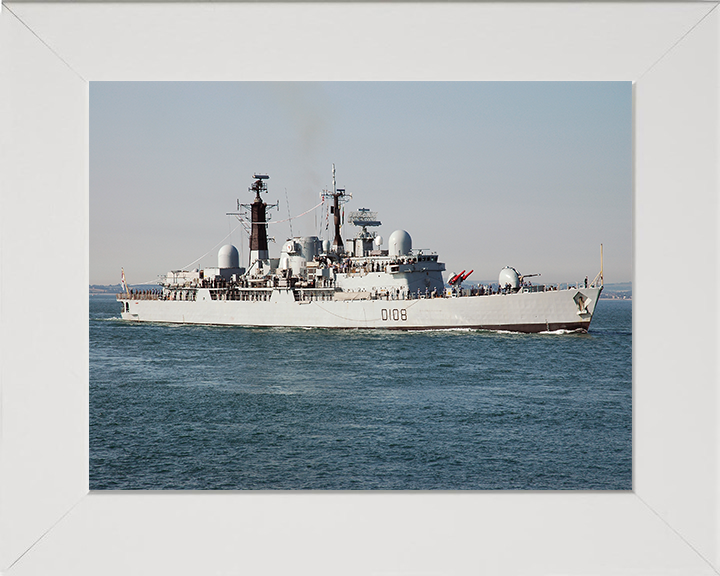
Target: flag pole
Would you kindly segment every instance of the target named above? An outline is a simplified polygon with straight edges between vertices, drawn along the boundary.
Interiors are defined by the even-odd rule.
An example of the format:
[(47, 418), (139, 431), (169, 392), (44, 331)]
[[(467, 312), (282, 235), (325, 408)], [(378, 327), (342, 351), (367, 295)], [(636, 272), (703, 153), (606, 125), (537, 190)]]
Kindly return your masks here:
[(122, 285), (125, 290), (126, 294), (127, 297), (130, 298), (129, 290), (126, 281), (124, 272), (124, 268), (121, 267), (121, 277)]

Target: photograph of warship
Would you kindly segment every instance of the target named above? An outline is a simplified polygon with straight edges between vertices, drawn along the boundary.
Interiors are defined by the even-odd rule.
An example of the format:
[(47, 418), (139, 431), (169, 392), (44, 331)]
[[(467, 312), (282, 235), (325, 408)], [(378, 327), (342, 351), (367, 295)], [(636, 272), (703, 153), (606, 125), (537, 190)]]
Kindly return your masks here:
[(375, 213), (363, 208), (349, 214), (348, 221), (360, 229), (356, 236), (343, 242), (341, 232), (340, 206), (352, 196), (337, 186), (333, 167), (333, 187), (320, 195), (328, 201), (334, 225), (333, 243), (315, 236), (295, 237), (283, 242), (279, 258), (270, 258), (268, 246), (266, 203), (260, 194), (267, 193), (268, 174), (255, 174), (249, 191), (255, 194), (254, 201), (244, 206), (249, 214), (250, 252), (248, 267), (241, 267), (237, 247), (227, 244), (219, 250), (217, 267), (169, 272), (158, 282), (161, 288), (154, 290), (129, 290), (123, 274), (124, 292), (117, 295), (123, 319), (131, 321), (259, 327), (281, 327), (412, 330), (467, 329), (520, 332), (587, 332), (603, 287), (602, 254), (601, 270), (592, 282), (586, 281), (572, 285), (535, 285), (511, 266), (500, 270), (497, 285), (461, 287), (473, 270), (451, 275), (446, 285), (442, 276), (445, 266), (434, 252), (413, 249), (411, 237), (404, 229), (390, 233), (386, 250), (382, 248), (383, 239), (370, 229), (381, 224)]

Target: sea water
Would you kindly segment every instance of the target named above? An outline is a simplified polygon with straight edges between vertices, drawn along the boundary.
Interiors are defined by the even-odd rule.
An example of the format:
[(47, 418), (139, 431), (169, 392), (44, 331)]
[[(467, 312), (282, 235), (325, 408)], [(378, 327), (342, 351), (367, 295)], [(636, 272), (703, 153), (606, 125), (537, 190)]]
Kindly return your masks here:
[(90, 296), (90, 489), (159, 490), (631, 490), (631, 301), (600, 300), (588, 334), (513, 334), (469, 330), (406, 332), (358, 330), (295, 329), (170, 325), (121, 321), (115, 296)]

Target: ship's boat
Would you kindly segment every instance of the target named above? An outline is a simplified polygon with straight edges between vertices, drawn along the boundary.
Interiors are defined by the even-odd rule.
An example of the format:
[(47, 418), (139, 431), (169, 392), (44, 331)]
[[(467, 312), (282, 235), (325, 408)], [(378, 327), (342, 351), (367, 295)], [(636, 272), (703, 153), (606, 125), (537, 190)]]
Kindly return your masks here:
[(257, 173), (249, 190), (255, 194), (254, 202), (244, 206), (249, 217), (250, 255), (247, 267), (240, 267), (239, 251), (230, 244), (219, 249), (217, 267), (168, 272), (160, 281), (161, 290), (132, 291), (127, 288), (117, 296), (123, 320), (224, 325), (418, 330), (456, 328), (528, 332), (559, 331), (588, 331), (603, 285), (602, 260), (600, 273), (590, 282), (554, 286), (530, 283), (528, 274), (524, 276), (511, 266), (500, 271), (497, 284), (461, 286), (473, 271), (450, 275), (447, 287), (442, 276), (445, 266), (434, 252), (413, 249), (411, 236), (407, 231), (397, 230), (390, 234), (386, 249), (382, 248), (384, 240), (371, 229), (381, 224), (375, 213), (363, 208), (351, 213), (348, 220), (360, 229), (356, 236), (343, 242), (340, 233), (340, 206), (352, 196), (336, 186), (333, 165), (333, 190), (323, 191), (323, 198), (329, 201), (334, 223), (333, 243), (315, 236), (290, 238), (283, 244), (278, 258), (270, 258), (268, 247), (266, 204), (260, 195), (267, 192), (267, 175)]

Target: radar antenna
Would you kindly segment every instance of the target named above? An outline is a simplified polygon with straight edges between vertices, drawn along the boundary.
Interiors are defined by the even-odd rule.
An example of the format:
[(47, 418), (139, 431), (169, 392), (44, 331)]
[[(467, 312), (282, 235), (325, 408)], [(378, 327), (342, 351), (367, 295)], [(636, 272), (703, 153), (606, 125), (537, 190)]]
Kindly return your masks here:
[(260, 199), (260, 192), (267, 192), (267, 187), (264, 181), (270, 178), (267, 174), (254, 174), (255, 182), (247, 189), (252, 192), (256, 192), (256, 200)]
[(368, 232), (367, 227), (376, 227), (381, 225), (381, 221), (377, 220), (377, 212), (373, 212), (366, 208), (361, 208), (356, 211), (351, 212), (348, 217), (348, 222), (363, 229), (359, 237), (366, 238), (373, 236)]

